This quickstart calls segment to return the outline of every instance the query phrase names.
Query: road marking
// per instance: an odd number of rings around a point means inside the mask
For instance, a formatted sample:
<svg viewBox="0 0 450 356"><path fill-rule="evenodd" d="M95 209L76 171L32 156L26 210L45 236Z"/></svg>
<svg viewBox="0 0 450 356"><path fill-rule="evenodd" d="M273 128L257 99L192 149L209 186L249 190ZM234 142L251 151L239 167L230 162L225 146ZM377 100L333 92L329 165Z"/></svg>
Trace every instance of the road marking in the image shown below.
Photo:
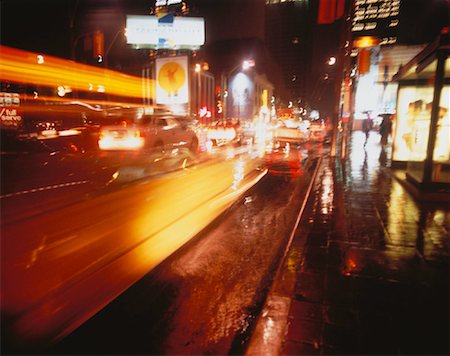
<svg viewBox="0 0 450 356"><path fill-rule="evenodd" d="M57 184L48 186L35 188L18 192L11 193L3 195L0 196L0 199L9 198L11 197L40 192L48 190L63 188L72 186L85 184L89 182L88 180L85 180L81 181L72 182Z"/></svg>

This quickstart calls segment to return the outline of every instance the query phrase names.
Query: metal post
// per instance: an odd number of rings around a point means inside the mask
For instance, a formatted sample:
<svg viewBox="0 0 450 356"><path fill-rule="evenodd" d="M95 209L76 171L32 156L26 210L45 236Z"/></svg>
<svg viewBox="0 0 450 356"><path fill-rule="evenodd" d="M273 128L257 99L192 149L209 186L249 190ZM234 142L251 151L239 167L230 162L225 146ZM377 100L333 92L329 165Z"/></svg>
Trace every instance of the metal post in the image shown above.
<svg viewBox="0 0 450 356"><path fill-rule="evenodd" d="M346 52L347 50L345 44L351 37L349 15L350 15L352 6L350 1L345 1L345 8L341 27L340 46L340 53L338 57L336 72L335 95L335 101L332 125L333 125L331 148L330 153L332 157L337 156L338 146L337 148L338 142L337 143L338 136L338 124L341 117L340 105L342 85L344 78L344 71L349 57ZM341 158L345 158L347 149L345 140L347 140L348 134L348 123L344 123L343 128L343 133L341 139Z"/></svg>
<svg viewBox="0 0 450 356"><path fill-rule="evenodd" d="M433 164L433 158L436 140L437 128L438 121L439 117L439 113L440 101L444 80L445 61L446 57L442 54L438 54L438 59L435 78L433 99L432 106L430 123L430 127L428 139L427 150L426 158L424 162L423 185L429 188L432 182Z"/></svg>
<svg viewBox="0 0 450 356"><path fill-rule="evenodd" d="M111 42L106 50L104 54L104 65L107 69L108 67L108 57L109 53L112 48L113 45L117 39L117 38L119 34L124 32L125 30L123 29L119 29L121 30L117 31Z"/></svg>

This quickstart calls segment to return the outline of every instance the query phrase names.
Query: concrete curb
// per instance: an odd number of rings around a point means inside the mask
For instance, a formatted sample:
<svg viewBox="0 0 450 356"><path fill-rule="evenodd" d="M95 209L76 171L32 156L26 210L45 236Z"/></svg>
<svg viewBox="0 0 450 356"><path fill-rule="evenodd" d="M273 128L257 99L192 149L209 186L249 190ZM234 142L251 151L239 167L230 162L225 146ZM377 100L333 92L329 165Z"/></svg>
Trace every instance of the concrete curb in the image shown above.
<svg viewBox="0 0 450 356"><path fill-rule="evenodd" d="M281 350L287 329L289 312L291 303L291 298L296 284L295 272L288 268L288 263L287 258L298 227L308 202L310 198L312 189L316 181L317 174L322 165L322 157L319 158L302 205L291 233L280 264L275 275L274 280L261 313L258 318L249 343L246 350L245 355L251 356L255 355L279 355ZM301 242L303 246L306 242L306 238Z"/></svg>

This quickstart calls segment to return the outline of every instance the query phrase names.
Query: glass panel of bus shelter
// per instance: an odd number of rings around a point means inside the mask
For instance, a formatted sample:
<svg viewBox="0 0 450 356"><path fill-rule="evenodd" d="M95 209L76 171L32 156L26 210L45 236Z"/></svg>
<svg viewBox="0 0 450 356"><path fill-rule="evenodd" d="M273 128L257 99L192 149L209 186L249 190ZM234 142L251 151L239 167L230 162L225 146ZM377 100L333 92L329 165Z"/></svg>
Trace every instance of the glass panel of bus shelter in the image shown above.
<svg viewBox="0 0 450 356"><path fill-rule="evenodd" d="M426 156L431 113L431 104L433 96L433 86L429 85L420 87L414 86L400 87L397 109L397 116L395 132L395 143L394 160L407 161L407 173L420 183L423 179L423 173L424 163Z"/></svg>
<svg viewBox="0 0 450 356"><path fill-rule="evenodd" d="M435 148L433 154L433 173L432 178L434 182L445 183L450 183L450 107L450 85L447 84L443 87L440 99L438 118L436 139ZM450 78L450 60L447 58L445 65L445 77L446 79Z"/></svg>

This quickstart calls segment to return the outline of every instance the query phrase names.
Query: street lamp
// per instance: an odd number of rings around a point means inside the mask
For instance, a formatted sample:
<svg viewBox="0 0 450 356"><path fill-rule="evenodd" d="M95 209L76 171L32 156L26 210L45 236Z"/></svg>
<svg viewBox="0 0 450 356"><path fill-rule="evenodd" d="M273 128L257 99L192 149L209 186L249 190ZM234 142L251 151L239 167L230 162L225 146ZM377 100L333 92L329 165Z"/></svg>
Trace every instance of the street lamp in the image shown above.
<svg viewBox="0 0 450 356"><path fill-rule="evenodd" d="M126 28L122 29L120 29L115 33L114 37L106 50L104 54L104 60L105 66L107 69L108 65L108 56L111 49L113 45L117 39L119 34L122 33L123 33L126 38Z"/></svg>
<svg viewBox="0 0 450 356"><path fill-rule="evenodd" d="M197 82L196 89L196 103L195 107L196 111L196 115L198 115L200 111L200 110L203 106L203 100L204 96L202 92L202 76L201 72L203 71L205 72L209 70L209 65L206 61L202 63L196 63L194 67L194 71L197 75L196 78Z"/></svg>
<svg viewBox="0 0 450 356"><path fill-rule="evenodd" d="M240 68L245 71L255 66L255 61L252 59L246 59L248 60L244 60L235 66L230 70L228 71L227 78L229 78L236 70Z"/></svg>
<svg viewBox="0 0 450 356"><path fill-rule="evenodd" d="M255 61L251 59L252 60L244 60L242 64L242 69L245 70L249 69L250 68L255 66Z"/></svg>
<svg viewBox="0 0 450 356"><path fill-rule="evenodd" d="M196 116L197 114L198 116L201 105L202 95L201 90L202 92L201 83L201 72L202 68L200 63L196 63L194 69L194 70L197 74L197 79L196 77L197 82L196 95L196 108L195 106L196 112Z"/></svg>

